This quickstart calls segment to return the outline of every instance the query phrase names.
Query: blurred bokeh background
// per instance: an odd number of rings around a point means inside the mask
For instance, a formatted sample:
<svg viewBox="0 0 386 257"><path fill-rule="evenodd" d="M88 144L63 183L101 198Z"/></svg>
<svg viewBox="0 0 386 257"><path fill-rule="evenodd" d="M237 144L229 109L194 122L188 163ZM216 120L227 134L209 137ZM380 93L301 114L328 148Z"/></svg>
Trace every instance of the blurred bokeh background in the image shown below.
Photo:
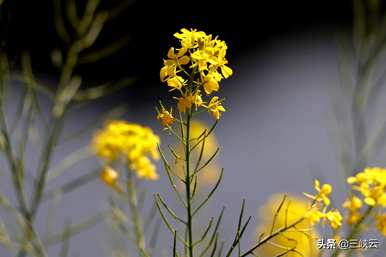
<svg viewBox="0 0 386 257"><path fill-rule="evenodd" d="M221 38L227 42L229 64L234 71L234 76L223 83L221 93L226 99L225 106L227 110L215 131L221 150L218 160L220 166L225 168L224 181L211 206L204 213L211 217L224 204L227 208L222 234L232 236L241 199L246 199L248 214L256 216L247 237L248 244L255 239L254 229L258 223L257 208L273 193L288 192L300 195L311 188L313 179L317 177L337 187L336 199L343 199L342 179L340 175L339 142L336 131L336 107L343 103L340 97L341 78L339 61L341 53L339 42L341 35L351 31L352 13L352 1L206 1L202 2L182 1L137 1L128 2L126 10L108 24L91 51L97 49L109 42L122 41L121 47L111 56L91 65L77 67L76 72L82 76L86 87L121 77L135 78L133 84L104 99L71 111L64 134L76 131L90 123L95 126L72 142L63 137L52 162L57 163L74 149L87 147L93 132L102 123L94 121L107 111L119 105L127 106L126 119L152 127L161 137L162 144L172 143L172 138L165 134L156 120L154 107L160 99L166 99L167 88L159 82L159 70L168 48L174 41L172 34L182 28L198 28ZM1 51L6 51L17 67L21 51L29 51L34 72L39 78L49 82L55 78L57 71L51 64L51 54L53 50L64 47L56 35L52 1L4 1L0 11L0 33ZM60 231L66 221L90 216L106 208L109 190L96 179L76 191L63 195L62 204L56 211L53 227ZM105 223L101 223L74 237L71 242L71 256L107 256L113 240ZM96 159L91 156L54 180L50 187L54 188L65 183L75 176L85 173L101 165ZM161 192L165 195L171 195L160 164L161 180L153 182L145 182L149 190L147 204L152 205L152 193ZM39 229L44 232L50 200L43 204L38 220ZM19 87L17 83L8 103L11 119L19 94ZM160 249L168 248L169 234L162 224L160 239L157 244ZM2 192L13 198L6 178L0 182ZM115 0L101 2L102 8L109 8L122 1ZM372 160L374 165L384 165L384 155L380 154ZM26 157L32 164L36 162L32 146ZM57 256L58 249L54 247L50 252L50 256ZM7 257L7 253L0 248L0 255Z"/></svg>

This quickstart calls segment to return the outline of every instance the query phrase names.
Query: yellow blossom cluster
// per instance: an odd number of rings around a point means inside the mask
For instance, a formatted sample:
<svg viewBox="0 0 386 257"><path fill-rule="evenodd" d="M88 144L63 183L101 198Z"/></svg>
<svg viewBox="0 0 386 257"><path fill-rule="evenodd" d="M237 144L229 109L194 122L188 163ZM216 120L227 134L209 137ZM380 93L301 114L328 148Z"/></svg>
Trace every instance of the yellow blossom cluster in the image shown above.
<svg viewBox="0 0 386 257"><path fill-rule="evenodd" d="M342 207L347 208L349 212L349 216L347 222L350 224L354 224L364 215L362 210L361 213L362 202L369 208L375 209L377 215L375 216L376 222L376 227L382 235L386 236L386 214L381 212L386 206L386 169L379 167L367 167L361 172L360 172L354 176L347 178L347 183L351 185L353 190L358 191L363 200L356 196L351 197L351 199L346 200Z"/></svg>
<svg viewBox="0 0 386 257"><path fill-rule="evenodd" d="M320 222L324 223L328 222L333 229L338 229L342 224L343 217L337 209L333 209L327 210L331 202L329 196L332 191L332 187L330 184L326 184L320 185L320 181L316 180L314 182L314 187L316 191L316 195L312 195L304 193L307 197L313 200L313 202L308 211L305 215L305 218L309 219L312 224L316 224Z"/></svg>
<svg viewBox="0 0 386 257"><path fill-rule="evenodd" d="M183 113L189 110L193 107L197 108L202 107L207 109L215 119L219 119L221 115L225 110L221 103L222 103L218 96L211 97L207 104L203 99L204 95L200 92L204 92L209 98L211 94L218 91L220 87L220 81L227 78L232 75L232 69L227 66L227 62L226 56L227 46L225 42L202 31L198 31L195 29L187 29L183 28L179 33L175 33L173 36L179 40L179 45L177 48L171 47L168 52L163 66L160 71L160 78L162 82L166 82L171 91L176 90L180 93L176 97L178 110ZM169 124L171 113L162 113L158 117L163 124Z"/></svg>
<svg viewBox="0 0 386 257"><path fill-rule="evenodd" d="M353 189L360 192L363 195L365 204L371 206L375 206L377 205L382 207L386 207L386 169L379 167L369 167L364 169L364 171L357 174L353 177L349 177L346 182L353 185Z"/></svg>
<svg viewBox="0 0 386 257"><path fill-rule="evenodd" d="M136 172L139 178L143 178L153 180L158 178L156 168L151 159L156 160L160 157L157 148L160 141L158 136L154 134L150 128L120 120L108 121L103 129L99 130L94 136L92 142L92 146L97 156L105 160L108 166L115 161L121 161L127 164L129 169ZM100 175L102 179L107 184L111 184L112 179L117 179L115 175L111 176L112 172L104 170L106 171Z"/></svg>

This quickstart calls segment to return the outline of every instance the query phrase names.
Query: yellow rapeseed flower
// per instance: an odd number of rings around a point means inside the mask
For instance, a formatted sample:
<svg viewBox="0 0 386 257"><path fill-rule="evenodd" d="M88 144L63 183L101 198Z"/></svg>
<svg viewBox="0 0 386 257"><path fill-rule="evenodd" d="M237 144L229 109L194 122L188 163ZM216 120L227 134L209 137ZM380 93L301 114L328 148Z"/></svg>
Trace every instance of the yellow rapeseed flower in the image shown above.
<svg viewBox="0 0 386 257"><path fill-rule="evenodd" d="M176 90L180 94L174 97L177 101L177 107L180 112L184 112L194 104L197 112L199 107L207 108L215 119L220 119L220 113L226 110L218 101L218 97L213 97L209 105L204 104L208 100L203 98L201 92L205 92L207 96L215 92L219 91L221 80L230 77L233 73L232 69L227 66L228 62L226 58L227 44L218 38L204 32L193 29L187 29L183 28L180 32L173 34L179 41L180 45L176 47L171 47L168 52L163 66L160 71L160 77L161 81L166 83L171 89L170 91Z"/></svg>
<svg viewBox="0 0 386 257"><path fill-rule="evenodd" d="M138 177L152 179L156 178L155 171L155 167L150 160L149 157L155 160L159 160L159 155L157 147L160 141L158 136L154 134L150 128L120 120L114 120L106 123L103 129L99 130L94 136L92 142L92 147L97 156L104 160L107 164L116 161L120 161L126 163L132 170L137 172Z"/></svg>
<svg viewBox="0 0 386 257"><path fill-rule="evenodd" d="M330 200L328 197L332 191L332 186L329 184L323 184L321 187L319 180L315 180L314 183L314 187L317 192L317 194L316 195L312 195L305 193L304 194L309 198L317 202L323 202L326 206L330 205Z"/></svg>
<svg viewBox="0 0 386 257"><path fill-rule="evenodd" d="M349 213L349 215L347 221L348 224L353 224L357 223L361 216L361 212L359 211L362 206L362 200L359 198L355 196L350 197L352 198L346 200L343 204L342 206L347 209L348 209Z"/></svg>
<svg viewBox="0 0 386 257"><path fill-rule="evenodd" d="M311 224L314 225L320 223L324 224L329 221L330 226L334 229L338 229L342 224L343 217L342 216L338 210L326 211L325 208L322 212L317 208L311 208L305 215L306 218L310 220Z"/></svg>
<svg viewBox="0 0 386 257"><path fill-rule="evenodd" d="M101 171L100 176L100 180L108 186L110 187L114 187L116 185L117 181L119 178L119 173L115 170L110 167L107 166Z"/></svg>
<svg viewBox="0 0 386 257"><path fill-rule="evenodd" d="M376 216L376 227L379 232L384 236L386 237L386 214L380 214Z"/></svg>
<svg viewBox="0 0 386 257"><path fill-rule="evenodd" d="M377 205L382 207L386 207L386 169L379 167L369 167L364 169L364 171L359 173L352 177L347 178L347 183L351 184L353 189L360 192L363 195L365 204L371 206L375 206Z"/></svg>
<svg viewBox="0 0 386 257"><path fill-rule="evenodd" d="M221 114L221 112L225 112L225 108L221 105L221 100L220 102L219 97L215 96L210 100L210 101L208 105L208 110L212 115L214 118L218 120L220 118Z"/></svg>

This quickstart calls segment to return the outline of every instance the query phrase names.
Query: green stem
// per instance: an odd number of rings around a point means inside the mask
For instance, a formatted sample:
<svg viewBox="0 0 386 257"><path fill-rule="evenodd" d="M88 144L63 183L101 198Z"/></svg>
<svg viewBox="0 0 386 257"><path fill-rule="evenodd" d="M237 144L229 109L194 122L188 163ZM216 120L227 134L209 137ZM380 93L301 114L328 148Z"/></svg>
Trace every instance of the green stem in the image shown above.
<svg viewBox="0 0 386 257"><path fill-rule="evenodd" d="M136 186L134 182L133 172L131 170L127 169L127 189L128 201L131 214L133 223L134 223L135 237L135 242L139 252L140 257L141 256L149 256L149 255L146 251L144 232L142 219L138 207L138 201L137 197Z"/></svg>
<svg viewBox="0 0 386 257"><path fill-rule="evenodd" d="M191 196L191 190L190 185L191 187L190 166L190 131L191 113L191 109L187 111L186 127L185 144L185 165L186 169L185 180L186 200L187 206L187 221L188 243L188 247L189 257L193 257L193 240L192 221L192 217Z"/></svg>

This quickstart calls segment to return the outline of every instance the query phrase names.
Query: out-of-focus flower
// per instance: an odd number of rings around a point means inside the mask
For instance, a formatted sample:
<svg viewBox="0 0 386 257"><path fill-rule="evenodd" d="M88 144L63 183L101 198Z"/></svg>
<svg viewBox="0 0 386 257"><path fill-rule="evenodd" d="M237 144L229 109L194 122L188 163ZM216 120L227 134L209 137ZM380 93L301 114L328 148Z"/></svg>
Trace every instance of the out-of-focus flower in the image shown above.
<svg viewBox="0 0 386 257"><path fill-rule="evenodd" d="M318 238L318 231L311 223L310 218L305 218L302 222L297 225L295 229L291 229L282 233L271 240L271 244L263 244L256 252L257 256L279 256L284 253L288 249L293 249L296 251L289 252L284 256L293 257L303 256L312 257L317 256L318 250L314 241L315 238ZM278 207L283 200L283 196L279 194L276 194L265 204L260 207L260 227L258 228L257 235L263 235L268 236L273 227L274 231L283 227L287 224L292 224L305 216L309 209L309 205L308 202L293 196L288 196L286 202L277 214ZM274 223L274 217L276 218Z"/></svg>
<svg viewBox="0 0 386 257"><path fill-rule="evenodd" d="M346 200L343 204L342 206L347 209L348 209L349 213L349 215L347 221L348 224L353 224L357 223L361 216L360 208L362 207L362 200L359 198L355 196L350 197L352 198Z"/></svg>
<svg viewBox="0 0 386 257"><path fill-rule="evenodd" d="M92 147L96 154L98 156L108 163L115 161L121 161L127 163L128 167L137 173L138 176L142 178L153 179L157 178L154 164L149 159L158 160L159 156L157 146L160 141L158 136L154 134L150 128L120 120L108 121L103 129L99 130L94 136L92 142Z"/></svg>
<svg viewBox="0 0 386 257"><path fill-rule="evenodd" d="M363 195L364 199L364 203L369 206L375 206L377 205L382 207L386 207L386 169L379 167L369 167L364 169L364 171L359 173L352 177L347 178L347 183L351 184L353 189L359 191Z"/></svg>
<svg viewBox="0 0 386 257"><path fill-rule="evenodd" d="M305 215L305 217L309 219L312 225L317 225L315 224L321 223L326 224L324 223L329 222L330 226L334 229L338 229L342 224L343 217L342 216L338 210L334 210L326 212L325 210L321 211L320 210L316 208L311 208Z"/></svg>
<svg viewBox="0 0 386 257"><path fill-rule="evenodd" d="M376 227L379 232L384 236L386 237L386 214L380 214L376 216Z"/></svg>
<svg viewBox="0 0 386 257"><path fill-rule="evenodd" d="M177 106L180 112L184 112L194 104L196 108L202 107L207 108L215 119L220 119L220 112L224 112L225 108L220 103L217 97L213 97L210 105L204 105L207 100L203 98L202 91L209 95L220 90L220 81L227 78L233 74L232 69L227 66L228 62L226 56L227 46L225 42L202 31L198 31L195 29L187 29L183 28L180 32L173 34L179 40L180 46L175 48L171 47L168 52L167 57L164 61L164 65L160 71L160 78L162 82L166 82L171 89L171 91L176 89L181 94L173 98L178 100Z"/></svg>
<svg viewBox="0 0 386 257"><path fill-rule="evenodd" d="M114 187L116 184L119 178L119 173L115 170L110 167L107 166L101 171L100 176L100 180L108 186L110 187Z"/></svg>

